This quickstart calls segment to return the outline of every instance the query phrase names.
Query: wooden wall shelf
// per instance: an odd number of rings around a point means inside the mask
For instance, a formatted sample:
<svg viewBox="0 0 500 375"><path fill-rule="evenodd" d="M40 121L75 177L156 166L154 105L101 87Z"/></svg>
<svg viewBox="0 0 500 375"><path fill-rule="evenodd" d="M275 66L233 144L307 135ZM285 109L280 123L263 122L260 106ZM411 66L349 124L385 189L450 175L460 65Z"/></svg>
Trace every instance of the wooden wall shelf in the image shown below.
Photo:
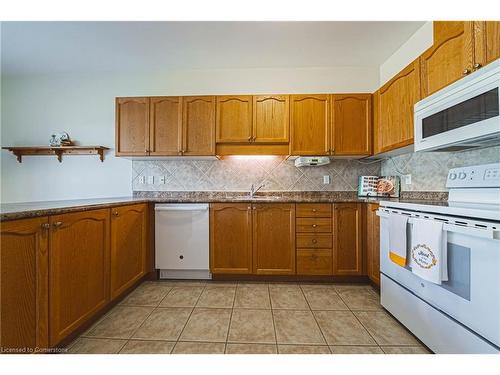
<svg viewBox="0 0 500 375"><path fill-rule="evenodd" d="M110 149L103 146L72 146L50 147L41 146L41 147L32 146L30 147L1 147L13 153L17 158L18 162L22 163L22 156L35 156L52 155L56 155L59 161L62 162L62 155L98 155L102 163L104 160L104 151Z"/></svg>

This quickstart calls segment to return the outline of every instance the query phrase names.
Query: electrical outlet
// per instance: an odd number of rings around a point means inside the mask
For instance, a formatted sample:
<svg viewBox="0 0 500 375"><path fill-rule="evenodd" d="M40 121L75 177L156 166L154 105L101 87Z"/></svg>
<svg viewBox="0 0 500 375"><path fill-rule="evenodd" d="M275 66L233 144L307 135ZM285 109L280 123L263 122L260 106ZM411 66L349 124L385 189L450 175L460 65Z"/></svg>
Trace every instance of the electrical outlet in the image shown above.
<svg viewBox="0 0 500 375"><path fill-rule="evenodd" d="M158 183L160 184L164 184L166 183L166 179L165 176L159 176Z"/></svg>
<svg viewBox="0 0 500 375"><path fill-rule="evenodd" d="M147 183L150 184L154 184L154 176L147 176Z"/></svg>
<svg viewBox="0 0 500 375"><path fill-rule="evenodd" d="M323 178L323 184L330 184L330 176L328 175L324 175Z"/></svg>
<svg viewBox="0 0 500 375"><path fill-rule="evenodd" d="M145 184L145 176L139 176L139 180L138 178L139 184Z"/></svg>
<svg viewBox="0 0 500 375"><path fill-rule="evenodd" d="M412 183L411 174L407 174L406 176L405 174L405 184L407 185L411 185Z"/></svg>

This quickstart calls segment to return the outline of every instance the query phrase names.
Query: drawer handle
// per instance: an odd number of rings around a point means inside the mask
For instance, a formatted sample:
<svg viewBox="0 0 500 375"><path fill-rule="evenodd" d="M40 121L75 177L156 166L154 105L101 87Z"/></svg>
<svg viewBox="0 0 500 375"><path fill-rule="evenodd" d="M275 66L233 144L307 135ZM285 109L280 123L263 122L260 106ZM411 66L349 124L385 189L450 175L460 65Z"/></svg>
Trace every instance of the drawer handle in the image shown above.
<svg viewBox="0 0 500 375"><path fill-rule="evenodd" d="M312 227L315 228L317 227L317 224L312 224Z"/></svg>
<svg viewBox="0 0 500 375"><path fill-rule="evenodd" d="M317 243L317 239L312 239L312 243L315 244Z"/></svg>

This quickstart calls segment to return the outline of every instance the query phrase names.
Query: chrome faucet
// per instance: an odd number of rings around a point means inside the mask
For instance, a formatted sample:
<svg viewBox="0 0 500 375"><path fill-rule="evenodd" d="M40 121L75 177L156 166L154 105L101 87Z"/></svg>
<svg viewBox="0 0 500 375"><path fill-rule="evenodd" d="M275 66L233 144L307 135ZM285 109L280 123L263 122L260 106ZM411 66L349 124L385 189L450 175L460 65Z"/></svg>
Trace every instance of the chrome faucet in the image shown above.
<svg viewBox="0 0 500 375"><path fill-rule="evenodd" d="M250 198L253 198L256 193L262 188L265 186L265 183L262 183L256 187L255 186L254 184L251 185L250 192Z"/></svg>

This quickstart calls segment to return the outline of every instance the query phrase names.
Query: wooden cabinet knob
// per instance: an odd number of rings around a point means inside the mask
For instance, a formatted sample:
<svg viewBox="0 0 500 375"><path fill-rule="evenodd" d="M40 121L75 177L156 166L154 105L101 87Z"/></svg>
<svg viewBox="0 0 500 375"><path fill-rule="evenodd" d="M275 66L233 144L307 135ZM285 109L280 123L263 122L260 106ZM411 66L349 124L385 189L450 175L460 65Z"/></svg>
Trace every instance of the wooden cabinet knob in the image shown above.
<svg viewBox="0 0 500 375"><path fill-rule="evenodd" d="M482 64L480 63L475 63L473 67L474 69L475 70L476 70L482 67Z"/></svg>
<svg viewBox="0 0 500 375"><path fill-rule="evenodd" d="M55 228L60 228L58 227L62 226L63 223L60 221L56 222L54 222L53 225Z"/></svg>
<svg viewBox="0 0 500 375"><path fill-rule="evenodd" d="M251 142L252 140L252 136L249 136L248 138L248 142Z"/></svg>
<svg viewBox="0 0 500 375"><path fill-rule="evenodd" d="M312 211L312 212L316 212L317 210L313 208Z"/></svg>
<svg viewBox="0 0 500 375"><path fill-rule="evenodd" d="M315 228L317 227L317 224L312 224L312 227Z"/></svg>
<svg viewBox="0 0 500 375"><path fill-rule="evenodd" d="M119 215L118 211L114 211L113 214L114 216L118 216Z"/></svg>
<svg viewBox="0 0 500 375"><path fill-rule="evenodd" d="M317 243L317 239L312 239L312 243L315 244Z"/></svg>
<svg viewBox="0 0 500 375"><path fill-rule="evenodd" d="M50 224L46 223L42 223L44 224L41 224L41 228L45 230L46 230L50 228Z"/></svg>
<svg viewBox="0 0 500 375"><path fill-rule="evenodd" d="M465 70L464 68L463 75L467 75L471 73L471 70L468 68L466 68Z"/></svg>

